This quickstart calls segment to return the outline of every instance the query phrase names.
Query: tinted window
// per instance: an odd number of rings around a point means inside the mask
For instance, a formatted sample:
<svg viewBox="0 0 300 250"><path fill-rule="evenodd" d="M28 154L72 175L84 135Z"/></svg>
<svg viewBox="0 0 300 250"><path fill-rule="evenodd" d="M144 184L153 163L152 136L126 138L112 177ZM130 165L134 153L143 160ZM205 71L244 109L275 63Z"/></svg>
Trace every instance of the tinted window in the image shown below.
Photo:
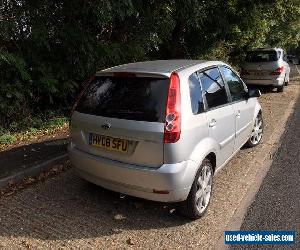
<svg viewBox="0 0 300 250"><path fill-rule="evenodd" d="M198 114L204 111L204 108L202 95L200 82L196 73L193 73L189 78L188 80L189 82L190 95L191 101L191 105L193 114Z"/></svg>
<svg viewBox="0 0 300 250"><path fill-rule="evenodd" d="M231 95L233 101L244 100L245 98L245 92L244 86L242 82L238 76L230 69L226 67L223 67L221 68L225 78L226 83L227 82Z"/></svg>
<svg viewBox="0 0 300 250"><path fill-rule="evenodd" d="M246 60L248 62L268 62L275 61L279 60L280 56L280 52L278 53L275 51L249 51L248 53L247 51Z"/></svg>
<svg viewBox="0 0 300 250"><path fill-rule="evenodd" d="M200 78L203 90L205 93L206 100L209 108L211 108L226 104L228 101L224 84L219 71L217 68L214 68L200 73Z"/></svg>
<svg viewBox="0 0 300 250"><path fill-rule="evenodd" d="M93 115L116 118L132 120L156 122L163 122L165 117L165 110L169 84L169 79L139 78L130 77L126 78L114 77L97 77L91 84L80 100L76 109L79 112Z"/></svg>

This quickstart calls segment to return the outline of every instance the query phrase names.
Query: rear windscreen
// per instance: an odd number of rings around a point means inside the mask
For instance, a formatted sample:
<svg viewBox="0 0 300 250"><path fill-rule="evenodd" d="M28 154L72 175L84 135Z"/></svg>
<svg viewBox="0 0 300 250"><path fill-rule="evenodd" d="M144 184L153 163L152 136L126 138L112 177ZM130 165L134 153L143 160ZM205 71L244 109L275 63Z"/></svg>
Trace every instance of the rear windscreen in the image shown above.
<svg viewBox="0 0 300 250"><path fill-rule="evenodd" d="M247 62L266 62L277 61L279 58L279 56L277 52L275 51L249 51L251 52L247 52L246 59Z"/></svg>
<svg viewBox="0 0 300 250"><path fill-rule="evenodd" d="M126 77L126 78L106 76L102 76L94 79L81 98L76 108L76 111L87 114L115 118L131 120L155 122L164 122L169 83L168 77L163 79L146 77Z"/></svg>

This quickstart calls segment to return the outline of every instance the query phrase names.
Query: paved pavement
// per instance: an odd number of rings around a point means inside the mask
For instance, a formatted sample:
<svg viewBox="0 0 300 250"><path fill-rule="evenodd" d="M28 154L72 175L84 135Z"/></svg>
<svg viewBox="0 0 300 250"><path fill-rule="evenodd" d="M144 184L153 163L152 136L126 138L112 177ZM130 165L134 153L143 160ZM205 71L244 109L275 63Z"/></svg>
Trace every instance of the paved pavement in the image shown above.
<svg viewBox="0 0 300 250"><path fill-rule="evenodd" d="M47 161L60 156L66 154L67 150L67 146L68 140L65 138L61 139L58 139L27 145L22 146L8 150L0 152L0 180L7 177L23 171L36 165Z"/></svg>
<svg viewBox="0 0 300 250"><path fill-rule="evenodd" d="M288 124L284 135L283 133L281 145L277 152L272 165L259 190L254 201L248 210L247 214L241 227L241 230L248 231L261 231L259 230L272 231L282 230L291 231L296 231L298 235L296 239L297 241L296 245L291 245L283 247L276 246L257 245L252 247L262 248L264 249L268 247L275 249L287 248L296 249L300 249L300 97L295 107L295 111ZM239 246L234 248L250 248L250 246Z"/></svg>

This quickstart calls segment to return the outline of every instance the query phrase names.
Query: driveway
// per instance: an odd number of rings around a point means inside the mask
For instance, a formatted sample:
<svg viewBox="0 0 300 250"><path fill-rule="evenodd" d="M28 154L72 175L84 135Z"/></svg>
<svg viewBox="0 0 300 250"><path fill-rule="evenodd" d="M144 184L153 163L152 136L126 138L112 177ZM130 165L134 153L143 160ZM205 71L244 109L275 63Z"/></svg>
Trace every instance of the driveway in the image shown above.
<svg viewBox="0 0 300 250"><path fill-rule="evenodd" d="M271 159L279 141L280 133L284 128L285 123L300 92L299 77L297 70L294 66L292 72L294 79L283 93L269 92L264 93L260 99L266 124L263 143L254 149L244 148L221 170L215 178L214 192L209 210L202 219L192 222L178 215L172 205L147 201L131 197L120 199L119 195L88 183L77 176L73 169L69 169L61 174L34 185L11 196L0 198L0 248L32 248L36 249L53 248L57 249L72 248L100 248L107 249L111 248L124 249L131 248L138 249L163 248L161 249L190 248L205 249L214 247L223 234L224 229L229 225L237 209L257 177L257 173L264 167L263 163L266 158Z"/></svg>

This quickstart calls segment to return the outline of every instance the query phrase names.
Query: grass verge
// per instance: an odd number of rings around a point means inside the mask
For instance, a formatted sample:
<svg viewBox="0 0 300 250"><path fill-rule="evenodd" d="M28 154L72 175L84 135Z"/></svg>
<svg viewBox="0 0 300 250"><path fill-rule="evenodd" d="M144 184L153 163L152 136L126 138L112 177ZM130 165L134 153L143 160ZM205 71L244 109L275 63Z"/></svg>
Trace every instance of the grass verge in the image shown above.
<svg viewBox="0 0 300 250"><path fill-rule="evenodd" d="M68 127L68 118L64 116L57 115L51 114L39 116L32 118L25 118L19 122L12 122L7 129L0 126L0 148L6 146L11 145L19 141L29 140L33 140L44 135L52 134L58 131L62 131L62 130L66 131Z"/></svg>

